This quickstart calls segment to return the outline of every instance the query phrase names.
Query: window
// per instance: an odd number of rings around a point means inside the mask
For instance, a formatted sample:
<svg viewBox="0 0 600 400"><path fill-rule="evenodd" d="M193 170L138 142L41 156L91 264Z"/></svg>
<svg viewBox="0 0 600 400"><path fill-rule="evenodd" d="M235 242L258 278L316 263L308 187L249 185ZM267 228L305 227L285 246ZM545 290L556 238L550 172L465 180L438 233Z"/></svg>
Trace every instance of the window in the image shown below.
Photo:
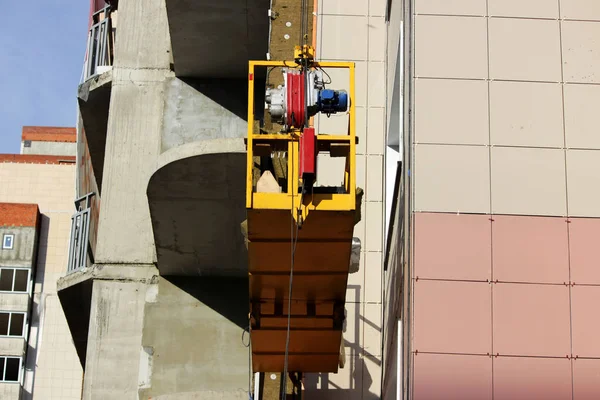
<svg viewBox="0 0 600 400"><path fill-rule="evenodd" d="M13 249L14 243L14 235L12 234L4 234L3 236L2 249Z"/></svg>
<svg viewBox="0 0 600 400"><path fill-rule="evenodd" d="M0 336L13 336L20 337L24 336L25 317L25 313L11 312L0 312Z"/></svg>
<svg viewBox="0 0 600 400"><path fill-rule="evenodd" d="M15 357L0 357L0 382L20 382L21 358Z"/></svg>
<svg viewBox="0 0 600 400"><path fill-rule="evenodd" d="M28 292L29 274L29 269L0 268L0 291L9 292Z"/></svg>

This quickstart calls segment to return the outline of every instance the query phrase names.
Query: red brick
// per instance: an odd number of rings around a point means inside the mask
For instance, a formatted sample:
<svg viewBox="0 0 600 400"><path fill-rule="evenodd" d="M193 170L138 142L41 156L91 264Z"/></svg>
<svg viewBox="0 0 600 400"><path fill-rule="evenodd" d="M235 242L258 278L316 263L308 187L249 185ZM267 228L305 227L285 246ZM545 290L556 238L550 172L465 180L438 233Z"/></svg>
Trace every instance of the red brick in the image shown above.
<svg viewBox="0 0 600 400"><path fill-rule="evenodd" d="M64 156L42 155L33 155L11 154L0 154L0 163L19 163L42 164L71 164L76 162L76 156Z"/></svg>
<svg viewBox="0 0 600 400"><path fill-rule="evenodd" d="M19 226L36 227L39 219L39 212L37 204L11 203L0 203L0 226Z"/></svg>
<svg viewBox="0 0 600 400"><path fill-rule="evenodd" d="M62 142L75 143L77 136L75 128L61 127L53 127L31 126L24 126L22 130L22 141L28 140L33 141Z"/></svg>

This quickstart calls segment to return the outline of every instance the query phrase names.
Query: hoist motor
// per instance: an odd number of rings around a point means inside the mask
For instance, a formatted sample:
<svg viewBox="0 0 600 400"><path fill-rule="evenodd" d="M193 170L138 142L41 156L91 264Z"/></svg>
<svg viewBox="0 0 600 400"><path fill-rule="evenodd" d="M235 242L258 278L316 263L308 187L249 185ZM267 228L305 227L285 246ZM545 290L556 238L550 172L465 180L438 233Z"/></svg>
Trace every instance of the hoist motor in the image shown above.
<svg viewBox="0 0 600 400"><path fill-rule="evenodd" d="M293 128L299 129L305 125L306 120L320 112L329 115L348 111L348 93L344 90L325 89L326 84L323 79L323 70L310 70L306 72L293 69L283 69L284 83L276 88L269 88L266 92L266 101L268 110L274 122L283 125L285 130ZM308 88L305 89L305 72L308 76L307 83Z"/></svg>

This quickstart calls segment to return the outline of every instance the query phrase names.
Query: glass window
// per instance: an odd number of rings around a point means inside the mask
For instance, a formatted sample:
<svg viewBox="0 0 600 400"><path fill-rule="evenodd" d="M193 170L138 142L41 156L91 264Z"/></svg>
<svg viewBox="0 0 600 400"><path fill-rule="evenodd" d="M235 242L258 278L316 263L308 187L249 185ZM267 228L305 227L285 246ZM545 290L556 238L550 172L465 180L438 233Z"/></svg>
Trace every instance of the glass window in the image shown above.
<svg viewBox="0 0 600 400"><path fill-rule="evenodd" d="M6 357L6 363L4 381L13 382L19 382L20 358Z"/></svg>
<svg viewBox="0 0 600 400"><path fill-rule="evenodd" d="M0 269L0 291L12 291L14 275L14 269Z"/></svg>
<svg viewBox="0 0 600 400"><path fill-rule="evenodd" d="M23 331L25 320L25 314L21 313L11 313L10 320L10 324L9 335L12 336L23 336Z"/></svg>
<svg viewBox="0 0 600 400"><path fill-rule="evenodd" d="M7 335L9 331L9 325L10 313L6 313L2 312L4 313L0 313L0 335Z"/></svg>
<svg viewBox="0 0 600 400"><path fill-rule="evenodd" d="M0 312L0 336L23 336L24 327L25 323L25 313L13 312Z"/></svg>
<svg viewBox="0 0 600 400"><path fill-rule="evenodd" d="M27 292L28 288L29 280L29 276L30 270L26 269L4 268L0 268L0 291L11 292Z"/></svg>
<svg viewBox="0 0 600 400"><path fill-rule="evenodd" d="M18 382L19 380L21 365L21 358L15 357L0 357L0 382Z"/></svg>
<svg viewBox="0 0 600 400"><path fill-rule="evenodd" d="M14 287L13 291L24 292L26 292L28 287L28 281L29 271L27 270L16 270L15 273L15 278Z"/></svg>
<svg viewBox="0 0 600 400"><path fill-rule="evenodd" d="M12 234L4 234L3 237L3 241L2 248L5 249L13 249L14 245L14 235Z"/></svg>

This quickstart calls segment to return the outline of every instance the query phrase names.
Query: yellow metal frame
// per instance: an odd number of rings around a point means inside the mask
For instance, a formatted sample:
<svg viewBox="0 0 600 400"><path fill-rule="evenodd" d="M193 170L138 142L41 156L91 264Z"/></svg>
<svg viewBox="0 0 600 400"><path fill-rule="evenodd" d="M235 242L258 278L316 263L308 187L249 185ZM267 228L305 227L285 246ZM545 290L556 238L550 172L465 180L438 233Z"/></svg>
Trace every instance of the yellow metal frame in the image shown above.
<svg viewBox="0 0 600 400"><path fill-rule="evenodd" d="M295 219L298 213L293 211L301 209L302 219L306 218L309 211L317 210L322 211L351 211L356 209L356 133L355 126L356 122L355 105L355 64L351 62L313 62L311 67L318 68L349 69L349 95L350 99L349 114L349 135L337 135L317 134L317 147L323 143L349 143L349 153L347 157L344 185L346 193L342 194L313 194L304 196L302 205L300 208L299 180L292 177L298 177L299 143L301 131L293 131L289 134L262 134L254 131L254 75L256 67L278 67L299 68L295 61L249 61L248 100L247 164L246 199L246 208L252 209L291 210ZM287 142L288 156L288 184L287 193L255 193L253 187L254 147L255 143L276 143L280 141Z"/></svg>

